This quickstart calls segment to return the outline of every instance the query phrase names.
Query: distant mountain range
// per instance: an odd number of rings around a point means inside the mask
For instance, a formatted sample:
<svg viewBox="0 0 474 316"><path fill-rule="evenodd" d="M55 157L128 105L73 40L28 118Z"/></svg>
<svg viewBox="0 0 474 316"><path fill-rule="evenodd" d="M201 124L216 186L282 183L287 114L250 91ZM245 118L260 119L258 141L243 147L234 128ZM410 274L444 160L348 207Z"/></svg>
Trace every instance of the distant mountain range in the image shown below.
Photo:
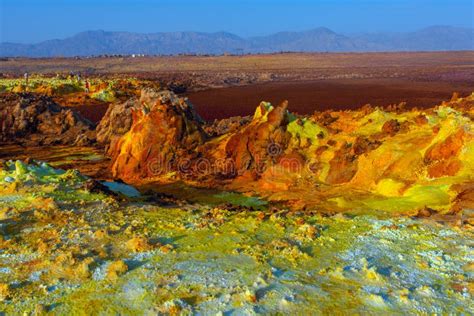
<svg viewBox="0 0 474 316"><path fill-rule="evenodd" d="M233 54L287 52L348 52L393 51L438 51L461 50L474 50L474 29L445 26L432 26L415 32L397 33L370 33L351 35L339 34L323 27L301 32L281 32L266 36L243 38L227 32L208 33L194 32L143 33L93 31L86 31L65 39L50 40L34 44L0 43L0 56L4 57L21 56L31 57L76 56L85 56L111 54L144 54L148 55L197 54L219 54L228 53Z"/></svg>

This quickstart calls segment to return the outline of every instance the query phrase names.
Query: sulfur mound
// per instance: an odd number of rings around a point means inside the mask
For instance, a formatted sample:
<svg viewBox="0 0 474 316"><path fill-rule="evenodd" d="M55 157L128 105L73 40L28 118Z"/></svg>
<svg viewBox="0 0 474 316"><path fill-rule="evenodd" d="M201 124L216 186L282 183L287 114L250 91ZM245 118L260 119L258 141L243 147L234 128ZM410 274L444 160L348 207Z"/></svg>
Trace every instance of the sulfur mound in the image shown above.
<svg viewBox="0 0 474 316"><path fill-rule="evenodd" d="M188 157L196 147L204 142L206 135L201 126L200 119L194 111L192 106L184 99L176 97L173 93L166 91L158 92L151 89L144 89L141 94L140 101L140 107L132 110L132 128L121 139L116 142L111 150L113 161L112 171L114 175L126 179L137 179L164 174L177 168L177 160L181 157Z"/></svg>
<svg viewBox="0 0 474 316"><path fill-rule="evenodd" d="M232 134L225 142L225 158L230 158L234 166L234 175L239 175L243 174L247 171L251 171L255 174L261 172L265 166L271 161L277 161L282 155L284 151L288 146L291 135L287 130L287 126L289 122L287 107L289 102L285 101L275 108L271 107L268 103L263 103L259 106L252 122L239 131Z"/></svg>

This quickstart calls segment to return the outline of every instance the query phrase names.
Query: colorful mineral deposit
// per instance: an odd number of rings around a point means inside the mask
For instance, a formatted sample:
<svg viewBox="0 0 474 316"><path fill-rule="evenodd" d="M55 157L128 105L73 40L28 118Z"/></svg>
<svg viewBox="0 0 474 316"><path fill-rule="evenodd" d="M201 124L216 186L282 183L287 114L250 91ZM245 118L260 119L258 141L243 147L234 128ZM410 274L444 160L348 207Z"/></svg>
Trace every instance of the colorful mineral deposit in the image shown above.
<svg viewBox="0 0 474 316"><path fill-rule="evenodd" d="M203 316L296 315L474 315L474 55L473 0L434 1L416 0L342 0L164 1L102 0L94 1L0 0L0 316L87 315L111 316L192 315Z"/></svg>

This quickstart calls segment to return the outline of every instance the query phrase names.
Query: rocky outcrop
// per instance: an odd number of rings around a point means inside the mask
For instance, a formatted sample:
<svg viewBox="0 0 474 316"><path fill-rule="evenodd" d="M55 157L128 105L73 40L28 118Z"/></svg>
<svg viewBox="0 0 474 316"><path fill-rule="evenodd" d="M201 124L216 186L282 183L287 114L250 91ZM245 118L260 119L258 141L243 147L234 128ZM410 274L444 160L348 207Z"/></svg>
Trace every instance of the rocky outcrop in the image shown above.
<svg viewBox="0 0 474 316"><path fill-rule="evenodd" d="M129 131L132 125L132 110L136 110L140 107L140 103L135 97L122 103L113 103L109 105L106 113L96 128L97 136L97 142L106 147L106 150L114 147L117 140L122 136Z"/></svg>
<svg viewBox="0 0 474 316"><path fill-rule="evenodd" d="M57 104L49 97L26 93L21 94L3 94L0 98L0 142L9 143L20 143L32 146L57 144L80 145L89 145L95 141L95 133L93 124L71 109L65 108Z"/></svg>
<svg viewBox="0 0 474 316"><path fill-rule="evenodd" d="M150 89L144 89L141 94L139 108L131 108L132 116L132 128L111 147L110 151L113 161L112 171L114 176L129 180L150 177L156 177L178 169L178 158L189 157L197 146L203 143L206 138L206 133L201 129L200 119L186 99L180 98L168 91L157 91Z"/></svg>
<svg viewBox="0 0 474 316"><path fill-rule="evenodd" d="M215 120L211 123L206 123L203 127L207 134L212 137L220 136L228 133L232 133L238 131L244 126L248 124L252 121L252 116L236 116L225 119Z"/></svg>
<svg viewBox="0 0 474 316"><path fill-rule="evenodd" d="M130 131L123 135L113 148L113 174L127 181L140 183L152 181L186 181L198 185L264 194L278 200L293 200L298 207L316 205L327 210L375 207L388 210L399 210L447 209L456 195L451 185L473 182L474 166L472 151L474 147L473 126L469 111L457 110L449 104L425 110L388 111L378 108L364 108L358 111L345 111L317 114L312 117L301 117L288 112L286 101L277 106L262 102L251 119L236 118L213 123L205 127L211 135L205 134L189 103L168 93L166 97L156 91L144 91L138 108L132 110L133 121ZM456 104L469 102L465 100L456 100ZM474 100L474 95L468 98Z"/></svg>
<svg viewBox="0 0 474 316"><path fill-rule="evenodd" d="M444 140L436 143L427 150L424 159L428 166L428 173L430 177L437 178L444 176L454 176L460 169L462 164L458 157L460 152L464 146L465 141L464 140L467 136L465 131L462 128L450 135Z"/></svg>
<svg viewBox="0 0 474 316"><path fill-rule="evenodd" d="M288 146L291 135L287 132L286 127L289 121L287 107L289 102L285 101L275 108L263 101L260 105L252 122L241 130L234 133L227 140L225 146L225 157L233 161L235 169L234 171L235 175L240 175L248 171L252 171L256 177L263 172L266 166L270 163L275 163L285 151Z"/></svg>

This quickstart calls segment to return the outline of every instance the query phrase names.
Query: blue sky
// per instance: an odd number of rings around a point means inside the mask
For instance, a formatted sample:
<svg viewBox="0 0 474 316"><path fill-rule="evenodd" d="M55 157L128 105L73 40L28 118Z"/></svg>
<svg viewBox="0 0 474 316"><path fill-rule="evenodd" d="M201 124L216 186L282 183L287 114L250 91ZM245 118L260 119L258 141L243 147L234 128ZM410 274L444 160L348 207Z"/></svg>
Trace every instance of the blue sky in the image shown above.
<svg viewBox="0 0 474 316"><path fill-rule="evenodd" d="M0 41L23 42L36 42L48 39L63 38L85 30L129 31L134 32L201 31L205 32L226 31L242 36L264 35L283 30L297 31L323 26L342 33L389 31L410 31L432 25L447 25L473 27L473 0L335 0L272 0L201 0L150 1L138 0L0 0Z"/></svg>

